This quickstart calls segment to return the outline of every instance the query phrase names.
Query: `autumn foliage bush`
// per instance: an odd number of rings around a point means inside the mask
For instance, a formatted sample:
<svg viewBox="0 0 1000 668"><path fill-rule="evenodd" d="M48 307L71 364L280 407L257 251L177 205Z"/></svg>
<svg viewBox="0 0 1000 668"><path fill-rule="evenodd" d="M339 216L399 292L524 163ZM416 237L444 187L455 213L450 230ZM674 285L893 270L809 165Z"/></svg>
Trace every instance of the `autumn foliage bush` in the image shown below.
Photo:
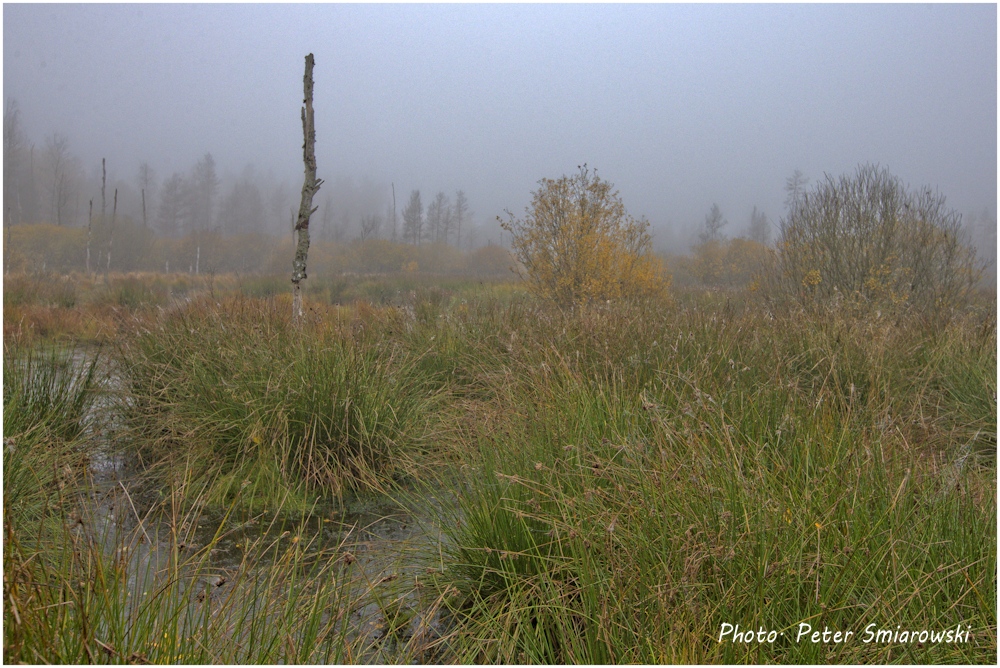
<svg viewBox="0 0 1000 668"><path fill-rule="evenodd" d="M656 296L665 294L670 282L660 261L652 254L648 220L631 217L611 183L601 179L584 165L575 176L541 180L523 219L516 218L508 211L508 220L500 223L512 236L512 252L521 265L519 272L535 294L564 306L584 304L600 300Z"/></svg>

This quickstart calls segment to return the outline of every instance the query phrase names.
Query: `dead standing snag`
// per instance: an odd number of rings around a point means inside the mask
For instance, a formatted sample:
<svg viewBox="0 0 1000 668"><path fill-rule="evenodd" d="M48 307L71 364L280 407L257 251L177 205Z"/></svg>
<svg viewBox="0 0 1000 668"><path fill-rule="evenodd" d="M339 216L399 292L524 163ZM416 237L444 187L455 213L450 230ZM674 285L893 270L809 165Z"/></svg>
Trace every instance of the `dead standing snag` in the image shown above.
<svg viewBox="0 0 1000 668"><path fill-rule="evenodd" d="M310 216L319 208L311 206L313 198L323 181L316 178L315 137L313 102L313 78L314 56L310 53L305 58L304 91L304 105L301 113L304 137L304 165L305 173L300 206L295 228L297 242L291 279L293 286L293 317L297 322L303 315L300 282L307 278L306 271L307 255L310 241L309 232Z"/></svg>

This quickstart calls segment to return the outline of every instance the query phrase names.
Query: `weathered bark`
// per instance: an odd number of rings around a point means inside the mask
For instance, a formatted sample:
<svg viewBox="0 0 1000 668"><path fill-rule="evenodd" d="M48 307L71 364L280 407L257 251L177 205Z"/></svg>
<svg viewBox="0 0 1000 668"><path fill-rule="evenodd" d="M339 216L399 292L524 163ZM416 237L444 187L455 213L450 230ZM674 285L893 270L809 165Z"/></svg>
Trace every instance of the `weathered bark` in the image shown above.
<svg viewBox="0 0 1000 668"><path fill-rule="evenodd" d="M301 111L304 137L304 181L298 215L294 230L297 236L296 251L294 256L291 281L293 285L293 319L297 321L302 317L303 313L300 283L307 278L306 265L310 241L309 228L310 217L319 208L311 206L313 198L323 181L316 178L315 137L313 102L313 77L314 55L309 53L305 58L304 91L304 106Z"/></svg>

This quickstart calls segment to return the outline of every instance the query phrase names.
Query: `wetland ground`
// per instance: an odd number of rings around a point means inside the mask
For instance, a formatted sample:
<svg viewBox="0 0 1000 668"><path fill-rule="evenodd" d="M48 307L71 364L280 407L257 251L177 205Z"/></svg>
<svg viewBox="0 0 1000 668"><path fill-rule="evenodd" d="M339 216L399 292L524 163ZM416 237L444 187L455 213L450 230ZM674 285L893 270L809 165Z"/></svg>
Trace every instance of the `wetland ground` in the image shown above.
<svg viewBox="0 0 1000 668"><path fill-rule="evenodd" d="M602 304L566 311L538 303L514 283L410 276L356 277L340 280L335 295L318 280L306 294L307 321L292 324L289 294L277 278L112 275L108 283L43 275L11 275L4 282L4 659L9 662L296 663L356 662L703 663L996 663L996 294L931 323L913 314L779 307L747 291L678 290L669 300ZM916 641L863 642L869 625L917 632ZM853 634L847 642L795 640L801 625ZM969 630L962 641L919 641L919 632ZM722 634L737 624L761 640Z"/></svg>

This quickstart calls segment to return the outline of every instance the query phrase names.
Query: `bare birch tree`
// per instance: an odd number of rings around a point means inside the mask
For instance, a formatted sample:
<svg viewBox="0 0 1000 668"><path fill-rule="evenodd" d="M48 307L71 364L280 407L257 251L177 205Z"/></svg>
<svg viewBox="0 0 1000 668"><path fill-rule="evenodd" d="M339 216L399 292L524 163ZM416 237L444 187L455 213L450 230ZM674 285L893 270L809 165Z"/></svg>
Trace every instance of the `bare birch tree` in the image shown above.
<svg viewBox="0 0 1000 668"><path fill-rule="evenodd" d="M370 239L378 238L380 230L382 226L383 220L381 215L373 213L361 216L360 230L358 238L361 242Z"/></svg>
<svg viewBox="0 0 1000 668"><path fill-rule="evenodd" d="M104 222L106 218L106 159L102 157L102 183L101 187L102 207L101 214L102 218L102 222Z"/></svg>
<svg viewBox="0 0 1000 668"><path fill-rule="evenodd" d="M87 232L86 259L86 272L89 277L91 274L91 249L93 213L93 199L89 199L89 210Z"/></svg>
<svg viewBox="0 0 1000 668"><path fill-rule="evenodd" d="M12 213L11 205L15 200L20 202L20 174L24 170L23 157L25 146L25 140L21 128L19 107L16 101L8 98L4 107L3 127L3 200L7 205L6 224L10 226ZM22 223L20 210L17 210L18 223ZM34 176L29 174L29 180Z"/></svg>
<svg viewBox="0 0 1000 668"><path fill-rule="evenodd" d="M6 241L4 245L4 274L5 276L9 273L10 259L11 231L11 208L9 205L6 210Z"/></svg>
<svg viewBox="0 0 1000 668"><path fill-rule="evenodd" d="M49 171L51 175L51 218L58 226L63 224L72 189L69 144L68 138L58 133L54 133L46 139L46 157Z"/></svg>
<svg viewBox="0 0 1000 668"><path fill-rule="evenodd" d="M456 247L461 248L461 234L463 222L469 222L471 215L469 208L468 201L464 191L460 190L456 192L456 198L454 206L454 222L456 230Z"/></svg>
<svg viewBox="0 0 1000 668"><path fill-rule="evenodd" d="M415 245L419 245L422 237L423 219L423 207L419 190L413 190L411 194L409 201L402 213L403 221L403 239Z"/></svg>
<svg viewBox="0 0 1000 668"><path fill-rule="evenodd" d="M147 192L149 192L151 202L150 206L152 206L153 192L155 176L154 170L150 167L149 163L144 161L140 164L137 174L137 184L141 193L142 199L142 207L143 225L148 226L146 199Z"/></svg>
<svg viewBox="0 0 1000 668"><path fill-rule="evenodd" d="M105 284L108 284L108 276L110 268L113 242L113 238L116 220L117 208L118 191L116 187L114 194L113 211L108 235L106 263L104 275Z"/></svg>
<svg viewBox="0 0 1000 668"><path fill-rule="evenodd" d="M769 245L771 237L770 223L767 216L763 211L759 211L755 205L751 215L749 231L749 238L763 245Z"/></svg>
<svg viewBox="0 0 1000 668"><path fill-rule="evenodd" d="M396 200L394 186L394 181L391 185L392 189L392 219L391 240L395 242L397 239L397 227Z"/></svg>
<svg viewBox="0 0 1000 668"><path fill-rule="evenodd" d="M312 205L313 198L323 181L316 178L315 135L313 100L313 77L314 57L311 52L305 58L304 91L304 105L301 111L304 139L304 180L298 216L295 226L297 236L296 251L294 256L291 281L293 285L293 319L297 322L302 318L303 312L300 282L307 278L306 265L310 240L309 233L310 216L318 209Z"/></svg>

